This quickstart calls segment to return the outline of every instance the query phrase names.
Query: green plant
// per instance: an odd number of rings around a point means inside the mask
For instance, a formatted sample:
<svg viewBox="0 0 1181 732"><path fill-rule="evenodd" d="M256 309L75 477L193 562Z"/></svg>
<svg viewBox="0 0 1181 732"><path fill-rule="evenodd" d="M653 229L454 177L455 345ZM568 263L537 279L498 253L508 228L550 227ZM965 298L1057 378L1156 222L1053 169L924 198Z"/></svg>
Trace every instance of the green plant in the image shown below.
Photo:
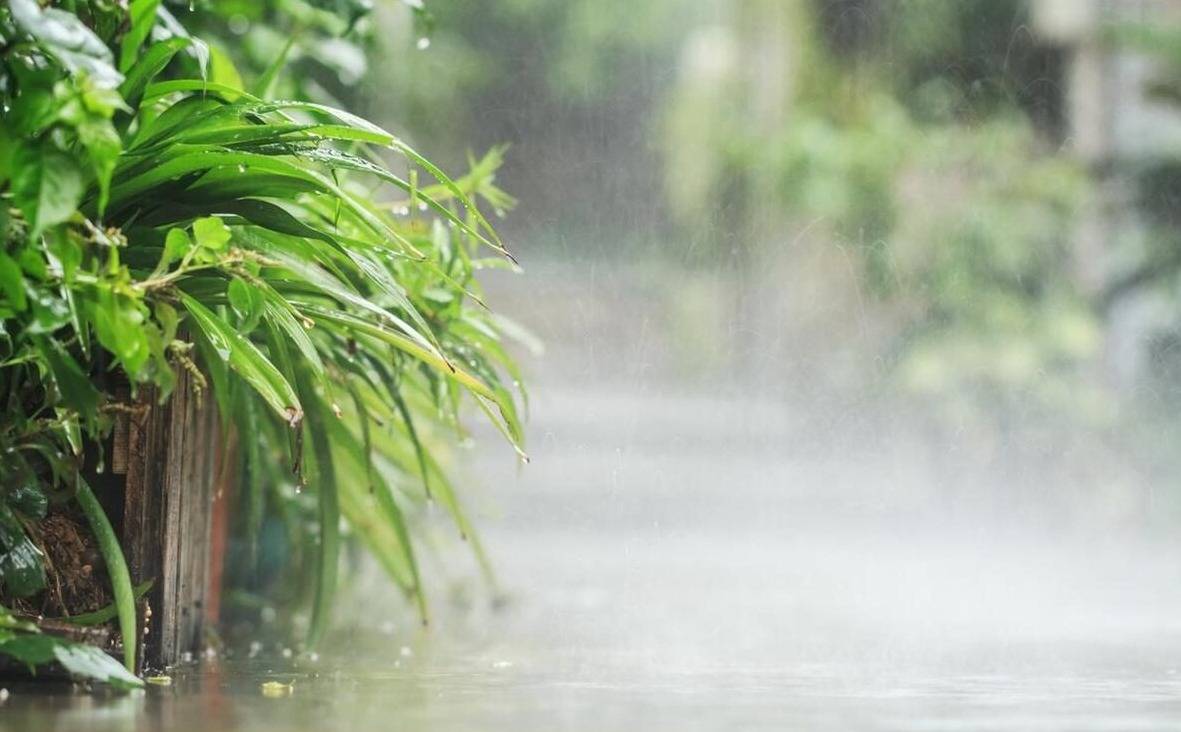
<svg viewBox="0 0 1181 732"><path fill-rule="evenodd" d="M249 427L241 452L241 530L254 541L267 512L313 512L314 523L291 522L298 551L315 553L310 644L319 639L328 623L340 551L340 518L427 613L409 525L414 508L434 496L465 534L471 529L427 436L442 429L459 429L460 404L469 398L520 452L521 426L513 391L520 378L503 342L502 321L483 307L476 275L482 268L516 266L475 202L482 197L498 208L511 201L491 183L498 152L454 181L397 137L349 113L309 101L279 101L248 93L243 86L267 94L269 69L248 85L225 56L215 57L156 0L73 2L43 9L35 0L13 0L0 9L0 98L6 111L0 130L0 379L5 418L0 426L0 597L30 598L46 586L35 527L49 507L79 501L102 547L112 579L120 575L100 509L79 481L84 458L110 432L115 414L135 407L114 397L118 377L164 401L182 368L217 402L225 434ZM129 628L130 583L116 580L114 594L122 628ZM385 154L402 158L403 175L384 162Z"/></svg>
<svg viewBox="0 0 1181 732"><path fill-rule="evenodd" d="M16 618L8 609L0 606L0 653L32 668L55 660L71 673L126 688L143 687L143 682L102 650L86 644L67 640L42 633L35 623Z"/></svg>

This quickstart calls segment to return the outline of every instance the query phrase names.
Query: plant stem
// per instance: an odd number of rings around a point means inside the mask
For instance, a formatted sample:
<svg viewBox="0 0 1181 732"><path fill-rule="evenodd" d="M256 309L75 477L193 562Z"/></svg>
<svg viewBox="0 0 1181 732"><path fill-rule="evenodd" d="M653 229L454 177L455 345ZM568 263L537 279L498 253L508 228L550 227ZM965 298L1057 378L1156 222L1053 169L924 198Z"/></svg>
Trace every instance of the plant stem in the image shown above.
<svg viewBox="0 0 1181 732"><path fill-rule="evenodd" d="M117 537L112 526L101 505L86 482L79 477L76 496L78 503L88 521L106 565L112 588L123 644L124 665L130 673L135 673L136 647L137 643L135 609L135 598L126 562Z"/></svg>

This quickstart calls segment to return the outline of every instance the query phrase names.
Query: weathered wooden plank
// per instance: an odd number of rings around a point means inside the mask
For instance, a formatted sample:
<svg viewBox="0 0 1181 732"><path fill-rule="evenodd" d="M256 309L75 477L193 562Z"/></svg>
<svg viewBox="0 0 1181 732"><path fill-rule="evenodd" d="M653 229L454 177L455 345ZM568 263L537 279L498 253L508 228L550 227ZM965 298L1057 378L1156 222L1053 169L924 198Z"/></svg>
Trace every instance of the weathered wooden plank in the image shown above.
<svg viewBox="0 0 1181 732"><path fill-rule="evenodd" d="M216 499L218 454L222 440L215 406L210 399L199 400L188 373L181 372L176 389L167 405L155 405L149 392L141 400L149 407L129 424L124 539L133 581L157 580L147 600L151 610L150 623L145 623L142 663L152 668L175 664L199 649L206 621L215 619L205 606L214 577L209 568L221 555L214 556L213 506Z"/></svg>
<svg viewBox="0 0 1181 732"><path fill-rule="evenodd" d="M161 607L164 588L161 580L163 525L161 520L163 509L163 461L156 458L163 454L170 408L155 405L156 393L148 387L140 393L139 404L142 408L131 420L129 425L127 470L125 482L123 528L122 533L125 554L133 583L137 584L150 579L155 580L153 588L141 603L139 664L157 665L161 662L158 653L160 640L151 623L151 611Z"/></svg>

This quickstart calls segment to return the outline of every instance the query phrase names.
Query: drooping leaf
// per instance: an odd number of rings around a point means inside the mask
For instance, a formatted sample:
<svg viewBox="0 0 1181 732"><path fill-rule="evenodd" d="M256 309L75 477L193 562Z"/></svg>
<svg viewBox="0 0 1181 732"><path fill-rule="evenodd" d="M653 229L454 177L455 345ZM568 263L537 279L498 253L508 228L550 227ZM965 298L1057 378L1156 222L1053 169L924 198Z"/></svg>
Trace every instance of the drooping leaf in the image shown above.
<svg viewBox="0 0 1181 732"><path fill-rule="evenodd" d="M44 337L35 340L47 361L53 380L59 390L63 405L75 411L82 419L91 420L97 412L100 396L92 381L75 360L55 339Z"/></svg>
<svg viewBox="0 0 1181 732"><path fill-rule="evenodd" d="M179 298L220 359L229 365L231 369L245 380L271 407L279 415L294 426L302 420L303 411L294 389L257 347L228 324L190 295L182 293Z"/></svg>
<svg viewBox="0 0 1181 732"><path fill-rule="evenodd" d="M339 485L334 465L333 453L327 430L327 416L321 399L315 395L315 385L306 373L297 372L301 393L305 398L307 420L303 427L312 446L312 458L309 462L312 484L317 494L319 535L315 579L315 594L307 641L310 648L316 646L327 629L336 592L340 544L340 510L338 500Z"/></svg>
<svg viewBox="0 0 1181 732"><path fill-rule="evenodd" d="M89 678L120 688L142 688L144 684L133 672L102 650L86 644L59 641L54 647L54 657L66 670L72 674ZM0 652L5 650L0 646Z"/></svg>

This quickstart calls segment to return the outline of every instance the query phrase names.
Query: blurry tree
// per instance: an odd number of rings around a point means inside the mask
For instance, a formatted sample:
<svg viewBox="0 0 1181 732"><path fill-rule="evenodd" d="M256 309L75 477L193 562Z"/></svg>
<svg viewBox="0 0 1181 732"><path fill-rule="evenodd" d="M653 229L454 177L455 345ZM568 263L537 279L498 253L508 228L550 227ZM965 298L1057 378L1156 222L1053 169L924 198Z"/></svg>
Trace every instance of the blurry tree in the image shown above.
<svg viewBox="0 0 1181 732"><path fill-rule="evenodd" d="M884 375L932 416L942 434L976 433L976 443L996 445L987 459L1007 463L1023 452L1047 450L1039 437L1048 421L1110 422L1113 402L1092 373L1102 345L1100 312L1078 290L1072 276L1074 221L1088 199L1086 171L1057 152L1062 128L1061 58L1029 36L1027 9L1022 2L986 0L736 0L728 22L701 29L687 45L679 85L667 118L667 188L674 213L687 231L708 228L721 199L730 213L714 232L715 255L737 262L747 299L734 318L749 322L765 314L753 337L793 331L776 366L783 379L809 381L832 379L832 370L823 359L811 369L792 371L793 350L829 349L840 333L858 330L833 320L875 319L867 333L893 333L886 341L860 343L864 359L857 377L863 384ZM829 283L785 311L772 303L785 298L783 283L807 279ZM807 250L817 241L825 242L820 266ZM799 335L817 316L828 320L811 326L811 341ZM738 343L738 354L766 349Z"/></svg>

